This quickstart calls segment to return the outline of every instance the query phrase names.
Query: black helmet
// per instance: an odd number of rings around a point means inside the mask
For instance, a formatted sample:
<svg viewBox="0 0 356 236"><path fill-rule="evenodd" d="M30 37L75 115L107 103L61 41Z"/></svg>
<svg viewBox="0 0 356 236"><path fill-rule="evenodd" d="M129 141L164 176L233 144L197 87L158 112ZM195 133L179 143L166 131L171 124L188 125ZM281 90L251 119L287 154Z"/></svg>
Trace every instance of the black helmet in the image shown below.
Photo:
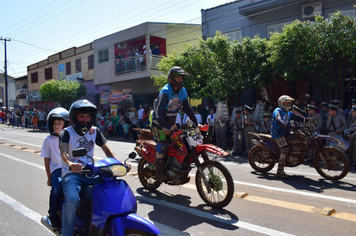
<svg viewBox="0 0 356 236"><path fill-rule="evenodd" d="M70 121L73 126L77 132L77 133L81 135L85 135L86 132L90 130L91 126L92 127L96 120L97 111L97 107L86 99L82 99L84 100L79 100L73 103L70 108L69 113ZM79 123L77 119L77 114L79 113L90 114L91 116L90 123L86 124Z"/></svg>
<svg viewBox="0 0 356 236"><path fill-rule="evenodd" d="M61 107L57 107L50 112L47 117L47 121L50 134L58 136L58 135L54 133L53 125L53 121L57 119L62 119L66 122L65 123L63 128L67 127L69 124L69 114L68 110L65 109Z"/></svg>
<svg viewBox="0 0 356 236"><path fill-rule="evenodd" d="M178 89L182 89L183 87L183 81L182 83L178 83L175 79L176 76L183 76L183 80L184 80L184 76L188 74L180 67L176 66L170 69L168 75L169 83L170 81L171 85L177 87Z"/></svg>

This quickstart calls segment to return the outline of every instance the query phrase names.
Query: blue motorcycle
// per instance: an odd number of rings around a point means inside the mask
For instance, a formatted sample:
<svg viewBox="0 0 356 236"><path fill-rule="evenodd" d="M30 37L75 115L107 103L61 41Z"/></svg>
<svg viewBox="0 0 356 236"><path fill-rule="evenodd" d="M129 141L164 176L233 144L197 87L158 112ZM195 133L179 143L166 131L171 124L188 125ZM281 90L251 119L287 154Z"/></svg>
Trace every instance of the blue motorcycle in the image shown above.
<svg viewBox="0 0 356 236"><path fill-rule="evenodd" d="M86 164L81 172L84 174L99 175L101 179L100 183L94 186L90 186L82 187L80 193L80 204L76 211L75 235L91 235L99 236L103 235L116 236L127 236L131 235L144 236L152 236L161 234L156 226L149 221L137 215L137 202L135 196L126 181L118 178L124 176L128 173L129 169L126 165L126 160L122 164L119 160L112 158L106 158L96 162L92 158L92 164ZM56 235L61 235L60 229L54 229L52 226L48 216L43 216L40 222ZM87 153L84 148L73 150L73 156L85 156Z"/></svg>

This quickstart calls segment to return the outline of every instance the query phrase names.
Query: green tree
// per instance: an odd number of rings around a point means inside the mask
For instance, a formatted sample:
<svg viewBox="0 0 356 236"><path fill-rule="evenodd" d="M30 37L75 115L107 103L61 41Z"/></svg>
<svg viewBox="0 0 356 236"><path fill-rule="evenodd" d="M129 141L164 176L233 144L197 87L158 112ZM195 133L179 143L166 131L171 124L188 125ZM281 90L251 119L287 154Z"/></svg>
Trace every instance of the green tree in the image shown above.
<svg viewBox="0 0 356 236"><path fill-rule="evenodd" d="M330 19L324 19L320 16L316 16L315 22L301 22L297 20L291 24L285 26L282 33L277 33L273 34L270 41L271 61L275 66L278 76L284 77L289 84L294 96L297 96L295 86L297 81L302 78L309 79L315 89L322 95L323 99L329 100L337 98L343 101L344 97L352 82L355 75L356 63L356 41L355 43L356 34L355 19L347 16L343 16L340 12L336 12Z"/></svg>
<svg viewBox="0 0 356 236"><path fill-rule="evenodd" d="M57 102L63 107L67 109L69 109L72 103L80 98L86 94L86 87L83 85L77 82L63 80L61 81L51 80L41 85L39 92L40 95L42 100L47 101L53 102Z"/></svg>

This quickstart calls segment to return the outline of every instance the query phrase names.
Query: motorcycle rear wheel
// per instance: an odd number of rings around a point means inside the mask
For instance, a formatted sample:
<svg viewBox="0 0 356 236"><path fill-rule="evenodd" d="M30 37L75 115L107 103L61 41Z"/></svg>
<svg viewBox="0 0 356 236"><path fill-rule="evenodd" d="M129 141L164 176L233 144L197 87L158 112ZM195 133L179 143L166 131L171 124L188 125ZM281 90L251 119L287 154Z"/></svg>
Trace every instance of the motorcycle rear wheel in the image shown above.
<svg viewBox="0 0 356 236"><path fill-rule="evenodd" d="M200 172L197 170L195 179L197 190L202 200L210 206L214 208L222 208L228 205L233 198L234 190L234 186L233 179L228 169L218 161L209 160L204 162L201 167L201 168L210 188L211 192L209 192L205 185Z"/></svg>
<svg viewBox="0 0 356 236"><path fill-rule="evenodd" d="M161 184L156 178L156 171L154 163L148 162L145 158L141 158L139 161L138 166L138 173L139 179L144 188L150 190L156 190Z"/></svg>
<svg viewBox="0 0 356 236"><path fill-rule="evenodd" d="M349 161L347 157L344 152L343 152L337 148L329 146L327 146L323 149L328 153L328 157L323 157L325 158L327 163L324 163L324 162L320 156L321 155L316 155L314 158L314 166L317 171L320 175L326 179L331 180L339 180L343 178L348 174L349 170Z"/></svg>
<svg viewBox="0 0 356 236"><path fill-rule="evenodd" d="M275 163L270 156L271 154L263 148L259 146L255 145L257 146L252 147L250 151L249 150L248 158L250 166L255 170L259 172L263 172L264 173L269 171L272 170L275 164Z"/></svg>

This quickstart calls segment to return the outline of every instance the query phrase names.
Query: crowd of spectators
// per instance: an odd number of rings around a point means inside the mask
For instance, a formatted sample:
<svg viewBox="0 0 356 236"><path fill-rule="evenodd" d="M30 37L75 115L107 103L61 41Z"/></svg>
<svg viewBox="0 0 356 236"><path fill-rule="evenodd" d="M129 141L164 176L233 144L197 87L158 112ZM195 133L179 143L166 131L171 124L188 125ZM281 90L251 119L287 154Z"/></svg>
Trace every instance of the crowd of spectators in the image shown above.
<svg viewBox="0 0 356 236"><path fill-rule="evenodd" d="M241 154L245 149L245 156L251 147L251 141L244 131L248 126L250 132L270 133L271 129L271 120L272 114L276 106L272 104L264 104L264 110L266 112L257 119L255 115L255 108L245 105L235 110L236 116L234 114L229 120L221 119L215 116L216 107L210 102L206 107L202 104L197 107L192 107L199 124L208 124L210 128L204 134L205 142L217 145L225 150L231 148L233 154ZM316 103L312 98L305 103L299 106L293 105L292 112L306 117L310 117L318 121L315 131L321 134L327 134L336 137L349 147L346 152L351 158L354 147L356 132L356 99L352 99L351 105L345 110L339 108L340 104L340 100L332 100L330 103L326 102L320 102ZM143 128L150 129L151 122L150 115L154 107L144 107L140 104L138 108L133 107L111 111L110 109L98 110L96 126L106 135L112 137L122 137L127 141L136 141L140 132L138 128ZM47 128L47 115L51 109L42 109L16 108L6 113L4 109L0 110L0 116L2 124L23 129L30 128L34 131L45 131ZM189 119L183 111L177 114L176 123L177 128L184 128ZM291 126L299 126L304 124L292 123ZM350 162L356 164L356 156L353 161L352 157ZM222 134L221 128L225 125L226 129ZM307 160L312 160L310 154ZM250 117L255 116L255 119Z"/></svg>
<svg viewBox="0 0 356 236"><path fill-rule="evenodd" d="M9 126L14 127L25 129L30 128L34 130L32 131L44 131L48 129L47 124L47 115L50 111L52 109L45 109L41 108L37 109L21 108L16 108L9 110L7 113L5 109L0 110L0 113L1 123Z"/></svg>

